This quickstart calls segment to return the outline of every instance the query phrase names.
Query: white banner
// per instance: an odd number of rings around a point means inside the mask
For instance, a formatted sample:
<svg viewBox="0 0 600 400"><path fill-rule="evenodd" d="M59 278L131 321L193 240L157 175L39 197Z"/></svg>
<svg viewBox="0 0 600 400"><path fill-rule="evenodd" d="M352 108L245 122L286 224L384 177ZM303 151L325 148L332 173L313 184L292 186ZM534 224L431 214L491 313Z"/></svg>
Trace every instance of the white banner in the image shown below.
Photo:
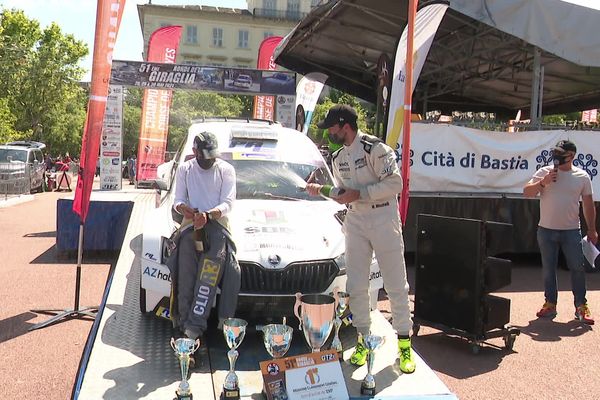
<svg viewBox="0 0 600 400"><path fill-rule="evenodd" d="M316 72L312 72L302 77L297 86L296 91L297 94L295 108L296 112L298 112L298 107L301 106L304 113L304 120L302 126L302 132L307 134L314 110L324 85L328 77L326 74Z"/></svg>
<svg viewBox="0 0 600 400"><path fill-rule="evenodd" d="M407 29L405 28L400 39L397 49L394 65L394 70L387 128L386 143L393 149L399 149L402 142L402 135L404 115L404 105L406 70L407 36ZM414 37L413 73L412 90L414 90L434 37L448 6L447 4L431 4L417 11L415 22Z"/></svg>
<svg viewBox="0 0 600 400"><path fill-rule="evenodd" d="M100 147L100 190L121 190L122 184L122 127L123 113L122 109L123 93L123 86L110 85L109 89L104 118Z"/></svg>
<svg viewBox="0 0 600 400"><path fill-rule="evenodd" d="M573 141L577 147L577 153L574 165L586 171L592 179L595 201L600 201L600 177L598 177L598 161L594 156L600 154L600 135L584 131L540 131L513 133L486 131L450 125L436 124L412 123L411 128L411 193L424 192L482 195L521 195L523 187L540 167L551 164L551 148L560 140L567 139Z"/></svg>

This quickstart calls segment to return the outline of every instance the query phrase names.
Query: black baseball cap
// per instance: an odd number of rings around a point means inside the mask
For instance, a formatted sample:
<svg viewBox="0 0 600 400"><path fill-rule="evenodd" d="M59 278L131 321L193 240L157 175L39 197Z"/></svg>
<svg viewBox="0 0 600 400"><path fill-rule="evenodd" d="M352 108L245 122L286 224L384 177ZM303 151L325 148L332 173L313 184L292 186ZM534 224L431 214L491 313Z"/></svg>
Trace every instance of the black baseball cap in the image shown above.
<svg viewBox="0 0 600 400"><path fill-rule="evenodd" d="M356 123L357 119L357 113L353 107L343 104L331 106L324 120L318 123L317 126L320 129L327 129L337 124Z"/></svg>
<svg viewBox="0 0 600 400"><path fill-rule="evenodd" d="M197 135L194 139L193 147L202 154L203 159L213 159L217 157L219 153L218 150L218 143L216 137L213 133L209 132L202 132Z"/></svg>
<svg viewBox="0 0 600 400"><path fill-rule="evenodd" d="M577 151L576 145L572 142L568 140L562 140L558 142L557 143L553 149L555 151L559 153L563 153L569 151L576 153Z"/></svg>

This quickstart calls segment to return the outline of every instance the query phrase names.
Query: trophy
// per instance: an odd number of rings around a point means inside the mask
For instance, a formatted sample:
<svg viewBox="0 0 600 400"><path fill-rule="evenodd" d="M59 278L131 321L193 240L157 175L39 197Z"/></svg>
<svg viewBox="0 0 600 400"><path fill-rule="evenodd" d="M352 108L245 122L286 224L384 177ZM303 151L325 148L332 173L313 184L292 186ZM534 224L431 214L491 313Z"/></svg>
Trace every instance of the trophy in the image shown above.
<svg viewBox="0 0 600 400"><path fill-rule="evenodd" d="M170 343L179 361L181 375L182 379L176 391L176 400L192 400L193 397L191 392L189 383L187 380L191 355L199 348L201 342L197 339L182 338L176 339L172 338Z"/></svg>
<svg viewBox="0 0 600 400"><path fill-rule="evenodd" d="M374 352L378 347L384 343L384 338L380 336L369 334L363 338L364 340L364 344L368 351L367 360L367 367L368 371L366 376L363 380L361 386L361 395L374 396L376 389L376 384L374 376L372 374L372 370L374 362Z"/></svg>
<svg viewBox="0 0 600 400"><path fill-rule="evenodd" d="M224 380L222 398L236 400L240 399L239 386L239 380L234 370L236 361L239 354L237 349L243 340L245 335L247 324L246 320L235 318L227 318L223 324L223 331L226 342L230 349L227 354L230 364L230 368Z"/></svg>
<svg viewBox="0 0 600 400"><path fill-rule="evenodd" d="M334 326L335 329L334 334L334 338L331 344L331 349L335 349L340 355L340 360L344 360L340 353L343 353L343 349L342 344L339 338L339 330L341 326L342 322L341 318L346 310L348 306L349 300L349 295L347 292L339 291L337 287L334 290L333 295L337 301L337 305L335 309L335 313Z"/></svg>
<svg viewBox="0 0 600 400"><path fill-rule="evenodd" d="M303 295L300 293L296 293L296 302L294 308L294 313L299 321L299 326L302 331L307 342L313 353L319 351L329 336L333 326L334 313L336 300L333 296L318 294L311 294Z"/></svg>
<svg viewBox="0 0 600 400"><path fill-rule="evenodd" d="M264 334L263 341L265 347L268 353L275 359L283 357L289 349L293 333L293 328L284 324L270 324L263 327L262 330Z"/></svg>

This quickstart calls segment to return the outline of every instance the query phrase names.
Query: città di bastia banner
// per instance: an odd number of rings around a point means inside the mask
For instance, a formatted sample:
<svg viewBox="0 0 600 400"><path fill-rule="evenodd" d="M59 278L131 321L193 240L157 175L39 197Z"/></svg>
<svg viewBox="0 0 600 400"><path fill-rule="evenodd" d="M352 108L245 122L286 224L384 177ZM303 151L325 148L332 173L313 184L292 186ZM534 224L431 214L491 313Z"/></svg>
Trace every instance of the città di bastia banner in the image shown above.
<svg viewBox="0 0 600 400"><path fill-rule="evenodd" d="M560 140L567 139L574 142L578 149L574 165L586 171L591 176L595 202L600 200L600 177L598 177L598 160L595 156L600 155L600 135L587 131L566 131L562 130L522 132L516 133L486 131L450 125L418 123L412 123L412 128L410 157L411 173L411 195L441 195L479 197L500 196L519 197L525 184L540 167L552 164L551 149Z"/></svg>

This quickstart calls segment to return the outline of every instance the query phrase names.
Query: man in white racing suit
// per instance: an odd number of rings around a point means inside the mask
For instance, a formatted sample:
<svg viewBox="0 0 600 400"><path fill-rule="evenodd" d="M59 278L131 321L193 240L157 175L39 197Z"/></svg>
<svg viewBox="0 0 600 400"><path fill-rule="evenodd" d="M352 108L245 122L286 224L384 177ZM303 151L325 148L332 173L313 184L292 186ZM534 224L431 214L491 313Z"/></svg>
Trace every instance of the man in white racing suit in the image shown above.
<svg viewBox="0 0 600 400"><path fill-rule="evenodd" d="M409 294L404 257L404 246L398 208L397 194L402 191L402 181L394 151L379 139L358 130L356 110L347 105L336 105L329 110L324 120L318 124L319 128L328 130L331 140L344 145L332 155L333 174L338 186L345 191L335 198L338 203L347 204L348 211L344 221L347 273L347 290L350 294L353 323L358 333L358 342L350 360L352 364L360 366L366 362L368 352L364 345L363 336L370 334L370 312L369 275L373 250L377 259L391 305L394 328L398 336L399 366L404 373L412 373L415 369L409 334L412 324L410 316ZM311 195L318 195L322 185L308 183L307 190Z"/></svg>

